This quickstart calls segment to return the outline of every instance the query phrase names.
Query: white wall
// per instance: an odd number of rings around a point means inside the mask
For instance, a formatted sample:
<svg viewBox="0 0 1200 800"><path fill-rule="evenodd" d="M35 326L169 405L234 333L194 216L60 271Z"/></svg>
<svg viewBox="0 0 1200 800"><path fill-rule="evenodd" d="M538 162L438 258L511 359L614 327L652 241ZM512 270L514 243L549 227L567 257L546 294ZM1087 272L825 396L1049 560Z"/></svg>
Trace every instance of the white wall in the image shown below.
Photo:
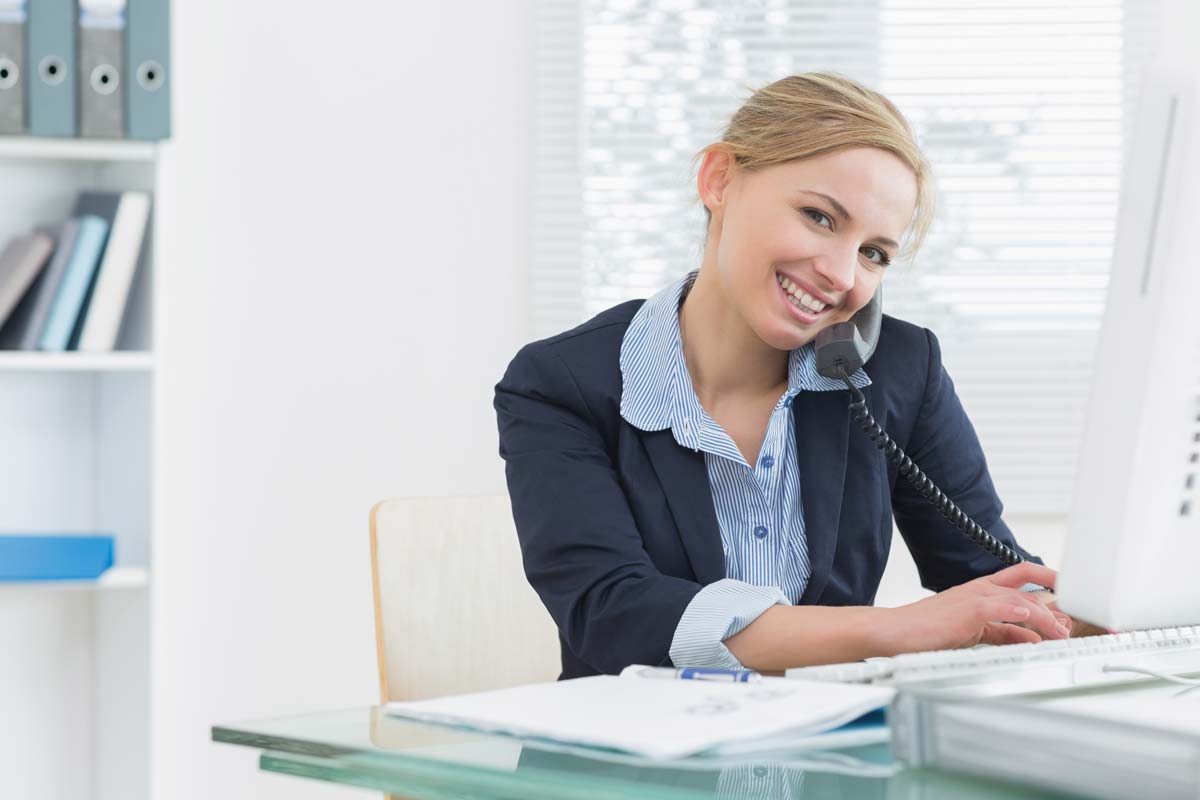
<svg viewBox="0 0 1200 800"><path fill-rule="evenodd" d="M165 169L160 256L167 282L163 342L166 501L158 511L164 530L152 564L161 612L154 621L154 797L159 798L358 797L360 792L258 772L255 752L209 742L211 724L375 702L376 691L367 519L373 501L394 494L496 493L503 489L491 389L524 337L523 293L529 222L530 14L527 1L461 4L340 2L326 15L292 2L174 2L176 129Z"/></svg>

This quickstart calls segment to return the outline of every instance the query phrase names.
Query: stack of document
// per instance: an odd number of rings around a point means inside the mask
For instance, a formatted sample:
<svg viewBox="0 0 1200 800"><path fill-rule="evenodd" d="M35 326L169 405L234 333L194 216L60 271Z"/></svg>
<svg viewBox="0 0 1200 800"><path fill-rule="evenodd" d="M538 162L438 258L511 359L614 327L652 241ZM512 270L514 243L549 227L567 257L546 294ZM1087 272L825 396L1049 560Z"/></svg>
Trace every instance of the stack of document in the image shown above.
<svg viewBox="0 0 1200 800"><path fill-rule="evenodd" d="M628 670L621 676L598 676L420 701L388 703L389 714L480 731L630 753L657 760L677 758L699 753L719 755L744 754L788 748L849 746L887 739L885 724L840 728L888 705L895 691L889 687L835 684L768 677L754 683L720 683L700 680L648 679Z"/></svg>
<svg viewBox="0 0 1200 800"><path fill-rule="evenodd" d="M1118 800L1134 797L1196 799L1200 794L1200 687L1186 688L1157 681L1098 690L1090 688L1037 695L983 699L950 693L903 690L890 710L893 751L898 758L913 766L927 766L1061 792Z"/></svg>

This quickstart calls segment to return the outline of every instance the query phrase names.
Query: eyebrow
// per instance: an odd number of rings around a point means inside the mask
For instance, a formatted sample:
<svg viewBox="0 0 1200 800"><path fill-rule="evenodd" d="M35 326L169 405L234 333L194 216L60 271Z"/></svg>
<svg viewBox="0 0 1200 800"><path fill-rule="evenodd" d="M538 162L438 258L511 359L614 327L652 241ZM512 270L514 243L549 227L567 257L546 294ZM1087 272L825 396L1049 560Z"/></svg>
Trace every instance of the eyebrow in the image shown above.
<svg viewBox="0 0 1200 800"><path fill-rule="evenodd" d="M798 189L799 192L814 195L823 198L832 205L834 209L843 219L846 223L851 223L853 218L844 206L836 199L824 193L802 189ZM871 241L886 245L898 249L899 245L896 241L885 237L874 237Z"/></svg>

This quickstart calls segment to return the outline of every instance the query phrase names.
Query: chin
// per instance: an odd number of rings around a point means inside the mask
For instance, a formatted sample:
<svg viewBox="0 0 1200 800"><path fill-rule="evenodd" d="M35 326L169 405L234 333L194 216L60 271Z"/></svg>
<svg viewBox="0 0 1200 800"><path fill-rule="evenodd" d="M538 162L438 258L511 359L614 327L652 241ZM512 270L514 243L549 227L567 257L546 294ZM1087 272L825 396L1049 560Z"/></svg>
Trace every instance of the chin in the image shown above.
<svg viewBox="0 0 1200 800"><path fill-rule="evenodd" d="M823 325L818 328L800 330L802 329L781 327L775 320L768 325L761 327L757 330L760 339L769 346L777 350L790 351L802 347L815 339L818 333L829 325Z"/></svg>

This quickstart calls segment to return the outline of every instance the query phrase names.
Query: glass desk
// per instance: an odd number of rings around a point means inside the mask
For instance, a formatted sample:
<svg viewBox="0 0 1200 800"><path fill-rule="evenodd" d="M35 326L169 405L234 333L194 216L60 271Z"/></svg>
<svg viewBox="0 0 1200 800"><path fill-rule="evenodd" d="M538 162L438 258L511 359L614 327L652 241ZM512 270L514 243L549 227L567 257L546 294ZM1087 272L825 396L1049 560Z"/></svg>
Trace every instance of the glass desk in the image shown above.
<svg viewBox="0 0 1200 800"><path fill-rule="evenodd" d="M391 717L380 707L364 707L212 727L213 741L261 749L260 768L267 771L384 791L408 798L469 798L527 800L625 800L632 799L697 800L765 798L917 800L1053 798L1059 796L928 770L905 769L892 761L886 744L824 752L793 749L747 758L694 758L660 762L458 730Z"/></svg>

